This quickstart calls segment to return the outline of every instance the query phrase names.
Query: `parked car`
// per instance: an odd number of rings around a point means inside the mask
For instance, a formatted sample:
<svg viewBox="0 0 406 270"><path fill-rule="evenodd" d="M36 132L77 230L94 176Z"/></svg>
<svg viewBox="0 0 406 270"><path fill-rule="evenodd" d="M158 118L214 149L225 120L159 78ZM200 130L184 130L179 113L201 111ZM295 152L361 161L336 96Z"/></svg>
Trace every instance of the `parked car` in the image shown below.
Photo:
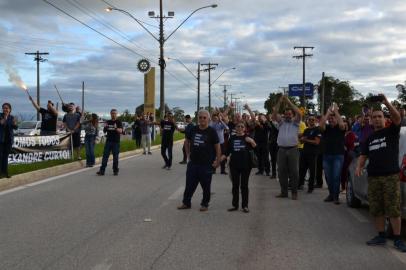
<svg viewBox="0 0 406 270"><path fill-rule="evenodd" d="M25 136L39 136L41 131L41 121L24 121L20 123L16 132L16 135Z"/></svg>
<svg viewBox="0 0 406 270"><path fill-rule="evenodd" d="M347 186L346 199L347 205L354 208L359 207L363 204L368 204L368 175L366 169L360 177L355 176L355 172L358 160L356 157L351 164L349 170L349 177ZM400 132L399 147L399 162L401 170L400 174L401 198L401 213L403 221L403 227L406 223L406 127L402 127ZM406 228L402 229L402 233L406 233ZM389 225L389 222L386 223Z"/></svg>

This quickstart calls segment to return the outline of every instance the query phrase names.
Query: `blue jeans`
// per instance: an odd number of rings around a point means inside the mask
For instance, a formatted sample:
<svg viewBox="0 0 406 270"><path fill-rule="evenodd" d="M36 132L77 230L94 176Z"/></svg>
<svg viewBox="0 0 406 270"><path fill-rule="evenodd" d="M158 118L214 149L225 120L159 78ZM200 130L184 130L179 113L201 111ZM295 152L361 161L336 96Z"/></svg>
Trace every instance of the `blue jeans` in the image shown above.
<svg viewBox="0 0 406 270"><path fill-rule="evenodd" d="M95 148L95 144L96 136L92 135L86 135L84 140L86 153L86 165L93 166L91 165L95 165L95 156L94 152Z"/></svg>
<svg viewBox="0 0 406 270"><path fill-rule="evenodd" d="M114 172L118 172L119 170L118 166L118 162L120 146L120 142L118 142L106 141L105 148L104 146L104 151L102 160L102 164L100 168L100 171L104 173L106 168L110 152L112 152L113 158L113 170Z"/></svg>
<svg viewBox="0 0 406 270"><path fill-rule="evenodd" d="M183 204L190 207L191 205L191 200L194 193L199 183L203 190L203 198L200 206L208 207L210 199L211 191L211 185L213 169L212 165L204 165L194 164L190 161L187 166L186 177L186 185L183 200Z"/></svg>
<svg viewBox="0 0 406 270"><path fill-rule="evenodd" d="M344 160L344 155L323 155L323 168L325 173L326 181L328 186L329 192L329 196L333 198L334 200L338 200L340 191L340 189L341 173Z"/></svg>

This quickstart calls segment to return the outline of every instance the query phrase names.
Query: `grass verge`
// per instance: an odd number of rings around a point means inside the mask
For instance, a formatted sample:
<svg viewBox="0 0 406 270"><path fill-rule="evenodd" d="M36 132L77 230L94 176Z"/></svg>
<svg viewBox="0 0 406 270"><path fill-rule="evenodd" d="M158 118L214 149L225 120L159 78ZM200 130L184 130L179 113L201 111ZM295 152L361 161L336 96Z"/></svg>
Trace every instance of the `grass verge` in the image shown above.
<svg viewBox="0 0 406 270"><path fill-rule="evenodd" d="M47 161L36 163L29 164L11 165L9 167L9 172L12 176L37 170L49 168L60 165L70 163L77 160L55 160L53 161ZM120 153L136 150L137 148L134 141L130 139L123 139L120 143ZM104 143L100 143L95 146L95 157L102 157L104 147ZM180 140L184 139L184 133L175 132L174 137L174 141ZM155 139L152 143L152 145L159 145L161 142L161 136L157 135ZM85 159L85 150L82 146L81 152L81 156L84 161Z"/></svg>

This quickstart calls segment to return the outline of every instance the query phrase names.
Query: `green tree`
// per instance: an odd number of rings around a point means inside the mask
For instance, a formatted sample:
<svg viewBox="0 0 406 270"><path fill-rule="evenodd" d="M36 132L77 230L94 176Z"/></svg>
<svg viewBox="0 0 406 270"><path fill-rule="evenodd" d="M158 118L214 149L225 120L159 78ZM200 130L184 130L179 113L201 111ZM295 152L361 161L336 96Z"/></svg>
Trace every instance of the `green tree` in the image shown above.
<svg viewBox="0 0 406 270"><path fill-rule="evenodd" d="M339 106L341 114L347 116L351 117L361 113L362 106L365 101L360 93L353 87L352 87L348 81L340 81L340 80L330 76L324 77L324 88L325 86L324 95L324 107L325 109L324 114L334 101ZM319 104L321 104L320 98L321 96L322 87L319 87ZM319 85L323 85L322 79L320 80Z"/></svg>
<svg viewBox="0 0 406 270"><path fill-rule="evenodd" d="M185 114L184 110L180 109L180 107L174 107L172 110L174 117L175 121L180 122L182 122L184 119L184 114Z"/></svg>
<svg viewBox="0 0 406 270"><path fill-rule="evenodd" d="M268 114L272 113L273 108L277 103L282 95L282 93L277 93L271 92L269 95L268 99L264 102L264 107L267 111L267 115ZM297 106L299 106L299 100L295 97L289 97L289 98L292 102L294 104ZM283 104L282 105L280 108L279 114L280 113L282 113L287 105Z"/></svg>
<svg viewBox="0 0 406 270"><path fill-rule="evenodd" d="M405 85L399 84L396 87L397 91L398 89L399 95L398 93L398 98L402 104L405 104L406 102L406 89Z"/></svg>

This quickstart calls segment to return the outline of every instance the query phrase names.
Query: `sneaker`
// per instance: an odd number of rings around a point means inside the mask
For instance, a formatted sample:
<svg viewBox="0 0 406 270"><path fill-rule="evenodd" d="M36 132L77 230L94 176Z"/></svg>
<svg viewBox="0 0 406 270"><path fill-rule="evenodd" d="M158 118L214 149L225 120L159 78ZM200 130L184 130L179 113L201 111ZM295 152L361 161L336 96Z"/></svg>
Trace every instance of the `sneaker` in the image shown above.
<svg viewBox="0 0 406 270"><path fill-rule="evenodd" d="M324 200L324 202L333 202L334 200L331 196L327 196Z"/></svg>
<svg viewBox="0 0 406 270"><path fill-rule="evenodd" d="M226 175L228 175L228 173L224 171L225 172L221 172L221 174Z"/></svg>
<svg viewBox="0 0 406 270"><path fill-rule="evenodd" d="M167 170L171 170L171 167L167 166L166 169Z"/></svg>
<svg viewBox="0 0 406 270"><path fill-rule="evenodd" d="M340 203L339 199L335 199L337 200L334 200L334 204L337 205L341 204Z"/></svg>
<svg viewBox="0 0 406 270"><path fill-rule="evenodd" d="M204 206L200 206L202 207L198 210L201 212L204 212L208 211L208 207Z"/></svg>
<svg viewBox="0 0 406 270"><path fill-rule="evenodd" d="M248 207L244 207L242 210L242 212L247 213L249 213L249 211Z"/></svg>
<svg viewBox="0 0 406 270"><path fill-rule="evenodd" d="M180 164L187 164L187 161L182 161L180 162L178 163Z"/></svg>
<svg viewBox="0 0 406 270"><path fill-rule="evenodd" d="M96 174L100 176L103 176L104 174L104 172L100 171L99 170Z"/></svg>
<svg viewBox="0 0 406 270"><path fill-rule="evenodd" d="M114 176L118 176L118 172L116 170L113 174Z"/></svg>
<svg viewBox="0 0 406 270"><path fill-rule="evenodd" d="M276 179L276 175L274 174L271 174L273 175L269 177L272 179Z"/></svg>
<svg viewBox="0 0 406 270"><path fill-rule="evenodd" d="M281 193L277 195L276 194L276 198L286 198L289 196Z"/></svg>
<svg viewBox="0 0 406 270"><path fill-rule="evenodd" d="M161 168L164 169L168 168L167 167L167 165L165 165Z"/></svg>
<svg viewBox="0 0 406 270"><path fill-rule="evenodd" d="M401 240L395 240L394 243L394 247L400 251L402 252L406 252L406 244Z"/></svg>
<svg viewBox="0 0 406 270"><path fill-rule="evenodd" d="M152 155L152 152L148 152L148 155Z"/></svg>
<svg viewBox="0 0 406 270"><path fill-rule="evenodd" d="M227 209L228 212L237 211L238 209L238 207L234 207Z"/></svg>
<svg viewBox="0 0 406 270"><path fill-rule="evenodd" d="M386 238L378 235L379 236L376 236L372 239L366 242L366 243L368 246L372 246L385 245L386 243Z"/></svg>
<svg viewBox="0 0 406 270"><path fill-rule="evenodd" d="M191 207L192 206L188 206L184 204L181 205L176 208L179 210L190 209Z"/></svg>

